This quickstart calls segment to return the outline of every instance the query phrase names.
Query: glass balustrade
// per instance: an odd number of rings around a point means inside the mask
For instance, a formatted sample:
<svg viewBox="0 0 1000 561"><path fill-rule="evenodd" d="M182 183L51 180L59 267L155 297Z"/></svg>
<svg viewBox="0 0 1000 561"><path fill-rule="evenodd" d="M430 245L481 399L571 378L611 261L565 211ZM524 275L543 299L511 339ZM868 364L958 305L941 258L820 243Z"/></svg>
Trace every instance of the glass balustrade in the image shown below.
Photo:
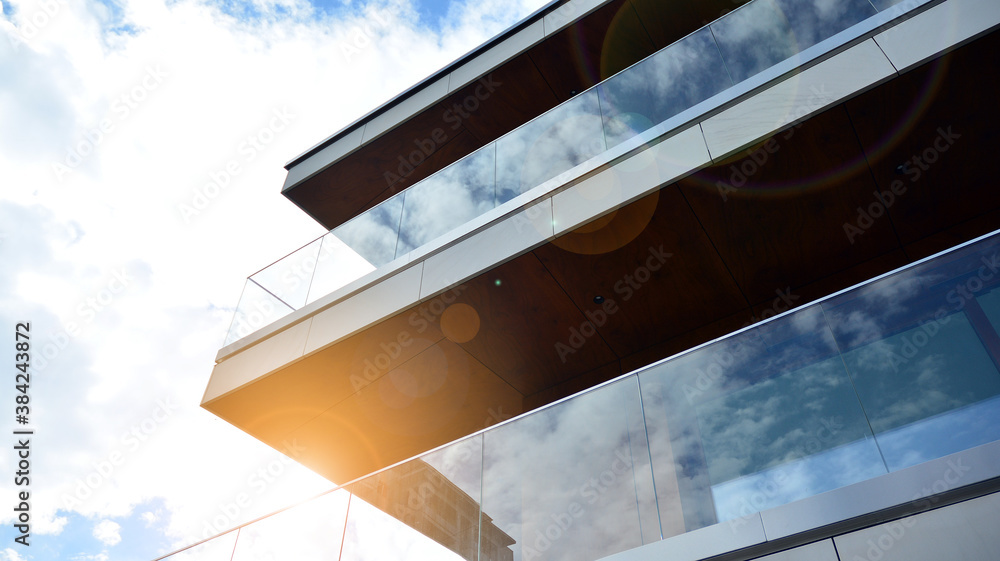
<svg viewBox="0 0 1000 561"><path fill-rule="evenodd" d="M295 309L316 300L434 240L490 210L599 155L650 128L725 91L755 75L878 13L868 0L821 1L815 0L754 0L611 77L345 223L254 277L260 287ZM237 305L237 315L256 305L254 292ZM894 5L888 0L876 3L884 10ZM229 333L227 344L242 337ZM927 0L911 1L908 10ZM234 322L233 329L245 326L245 322Z"/></svg>
<svg viewBox="0 0 1000 561"><path fill-rule="evenodd" d="M987 238L749 328L549 406L521 416L345 486L340 490L239 529L233 560L376 559L529 561L534 559L587 561L803 499L1000 439L1000 232ZM171 559L226 560L236 531Z"/></svg>

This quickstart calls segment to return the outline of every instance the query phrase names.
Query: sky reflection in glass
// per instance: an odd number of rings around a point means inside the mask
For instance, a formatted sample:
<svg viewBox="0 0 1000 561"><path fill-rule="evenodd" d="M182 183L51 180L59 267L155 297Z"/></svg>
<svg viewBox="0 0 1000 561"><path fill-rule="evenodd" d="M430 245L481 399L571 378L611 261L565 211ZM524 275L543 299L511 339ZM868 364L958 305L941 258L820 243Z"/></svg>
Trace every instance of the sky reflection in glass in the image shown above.
<svg viewBox="0 0 1000 561"><path fill-rule="evenodd" d="M482 458L481 437L475 437L455 444L363 479L347 487L355 496L392 517L395 525L404 524L468 561L476 561L479 544ZM487 540L497 540L495 528L484 524L484 535Z"/></svg>
<svg viewBox="0 0 1000 561"><path fill-rule="evenodd" d="M757 0L742 7L710 25L734 81L738 83L867 18L877 12L867 0Z"/></svg>
<svg viewBox="0 0 1000 561"><path fill-rule="evenodd" d="M551 110L499 139L496 143L496 166L497 202L501 204L584 162L606 150L597 91L592 89Z"/></svg>
<svg viewBox="0 0 1000 561"><path fill-rule="evenodd" d="M495 144L490 144L415 185L405 192L396 258L435 239L483 214L496 206L495 186Z"/></svg>
<svg viewBox="0 0 1000 561"><path fill-rule="evenodd" d="M708 28L703 28L606 81L598 87L609 149L614 146L666 120L722 91L732 85L721 56Z"/></svg>
<svg viewBox="0 0 1000 561"><path fill-rule="evenodd" d="M403 196L397 196L389 199L333 230L334 234L376 268L394 260L403 203Z"/></svg>
<svg viewBox="0 0 1000 561"><path fill-rule="evenodd" d="M626 402L639 401L635 379L611 385L488 431L484 436L483 512L492 517L494 523L517 542L511 546L514 561L528 561L535 559L577 561L581 559L595 559L642 545L641 525L655 523L655 507L649 495L637 499L637 489L650 474L639 456L646 457L645 449L631 447L632 440Z"/></svg>

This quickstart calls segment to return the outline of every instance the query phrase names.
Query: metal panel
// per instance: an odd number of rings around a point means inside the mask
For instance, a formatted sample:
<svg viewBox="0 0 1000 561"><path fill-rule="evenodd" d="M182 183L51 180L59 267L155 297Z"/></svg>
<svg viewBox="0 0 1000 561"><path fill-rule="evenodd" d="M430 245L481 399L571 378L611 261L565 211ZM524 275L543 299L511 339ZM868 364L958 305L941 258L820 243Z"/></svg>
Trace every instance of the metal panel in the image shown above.
<svg viewBox="0 0 1000 561"><path fill-rule="evenodd" d="M875 40L898 71L902 71L950 49L1000 23L1000 3L995 0L948 0L875 36Z"/></svg>
<svg viewBox="0 0 1000 561"><path fill-rule="evenodd" d="M759 558L757 561L838 561L838 557L837 552L834 546L833 540L828 539L823 541L817 542Z"/></svg>
<svg viewBox="0 0 1000 561"><path fill-rule="evenodd" d="M544 33L547 37L580 19L586 14L604 4L610 0L571 0L543 17Z"/></svg>
<svg viewBox="0 0 1000 561"><path fill-rule="evenodd" d="M945 559L953 559L965 561L995 561L1000 555L1000 535L997 531L997 522L1000 518L1000 494L993 494L836 537L835 542L842 559L849 560L862 559L886 561L935 561Z"/></svg>
<svg viewBox="0 0 1000 561"><path fill-rule="evenodd" d="M696 125L687 129L592 176L553 196L553 213L556 236L569 231L591 220L655 190L665 183L674 180L711 162L700 127Z"/></svg>
<svg viewBox="0 0 1000 561"><path fill-rule="evenodd" d="M240 352L215 366L202 401L204 403L282 367L302 357L312 321L311 317L287 329Z"/></svg>
<svg viewBox="0 0 1000 561"><path fill-rule="evenodd" d="M421 111L444 98L448 93L448 77L446 76L424 87L417 92L371 120L366 125L362 142L367 143L387 131L404 122Z"/></svg>
<svg viewBox="0 0 1000 561"><path fill-rule="evenodd" d="M895 74L893 67L874 41L866 40L771 87L706 120L702 124L712 158L717 161L773 133L798 122L834 103L861 92Z"/></svg>
<svg viewBox="0 0 1000 561"><path fill-rule="evenodd" d="M289 168L282 190L284 192L318 172L361 146L367 124L360 126L340 139L332 143L307 159Z"/></svg>
<svg viewBox="0 0 1000 561"><path fill-rule="evenodd" d="M489 71L524 51L544 38L543 21L539 19L507 39L454 70L450 75L449 92L454 91L483 75Z"/></svg>
<svg viewBox="0 0 1000 561"><path fill-rule="evenodd" d="M745 548L765 542L766 538L759 514L755 514L685 533L657 542L607 557L601 561L648 561L668 559L672 561L695 561Z"/></svg>
<svg viewBox="0 0 1000 561"><path fill-rule="evenodd" d="M953 489L1000 476L1000 441L997 441L908 468L762 512L761 516L769 539L774 540L892 507Z"/></svg>
<svg viewBox="0 0 1000 561"><path fill-rule="evenodd" d="M326 346L412 305L417 301L423 264L417 264L313 316L312 325L306 344L305 350L307 354Z"/></svg>
<svg viewBox="0 0 1000 561"><path fill-rule="evenodd" d="M454 284L506 261L511 258L535 247L552 237L551 198L546 198L446 249L425 260L420 296L422 298L436 294Z"/></svg>

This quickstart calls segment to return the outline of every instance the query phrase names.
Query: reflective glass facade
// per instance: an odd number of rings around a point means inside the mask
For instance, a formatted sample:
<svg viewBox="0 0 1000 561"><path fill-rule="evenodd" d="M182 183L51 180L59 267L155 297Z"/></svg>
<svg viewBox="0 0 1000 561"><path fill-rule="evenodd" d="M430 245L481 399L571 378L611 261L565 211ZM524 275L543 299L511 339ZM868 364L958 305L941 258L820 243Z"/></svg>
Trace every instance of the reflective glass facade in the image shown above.
<svg viewBox="0 0 1000 561"><path fill-rule="evenodd" d="M1000 233L989 237L738 332L374 474L314 500L253 523L169 558L194 560L319 559L591 560L826 492L1000 439Z"/></svg>
<svg viewBox="0 0 1000 561"><path fill-rule="evenodd" d="M708 111L734 86L879 13L868 0L833 2L778 0L754 0L589 89L367 211L250 278L225 343L232 343L257 329L442 236L477 217L609 150L625 141L700 104ZM268 292L281 302L262 325L250 321L252 312L260 307L260 291ZM909 2L907 10L925 2ZM880 11L893 4L879 2Z"/></svg>

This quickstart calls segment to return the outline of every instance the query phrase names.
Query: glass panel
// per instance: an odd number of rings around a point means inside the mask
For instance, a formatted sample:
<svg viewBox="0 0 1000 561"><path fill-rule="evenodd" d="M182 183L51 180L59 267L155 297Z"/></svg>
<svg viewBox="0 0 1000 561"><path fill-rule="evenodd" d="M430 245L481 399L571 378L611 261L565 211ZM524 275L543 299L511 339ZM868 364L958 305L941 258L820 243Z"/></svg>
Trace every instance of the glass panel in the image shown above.
<svg viewBox="0 0 1000 561"><path fill-rule="evenodd" d="M738 83L796 54L798 49L788 22L773 0L757 0L743 6L710 25L734 83Z"/></svg>
<svg viewBox="0 0 1000 561"><path fill-rule="evenodd" d="M376 268L393 260L395 255L404 192L385 201L331 231L335 236L356 252L372 266Z"/></svg>
<svg viewBox="0 0 1000 561"><path fill-rule="evenodd" d="M931 0L872 0L872 3L878 11L882 12L897 5L899 7L893 8L894 12L901 14L926 3Z"/></svg>
<svg viewBox="0 0 1000 561"><path fill-rule="evenodd" d="M223 346L228 345L250 334L293 311L289 306L266 291L249 278L245 284L244 290L236 309L232 323Z"/></svg>
<svg viewBox="0 0 1000 561"><path fill-rule="evenodd" d="M477 151L408 189L405 195L399 243L395 252L398 257L450 231L495 207L495 144L491 144Z"/></svg>
<svg viewBox="0 0 1000 561"><path fill-rule="evenodd" d="M622 394L627 422L628 438L637 503L642 543L651 543L662 539L662 535L657 507L655 490L642 404L640 397L638 377L633 376L618 382L622 387Z"/></svg>
<svg viewBox="0 0 1000 561"><path fill-rule="evenodd" d="M241 528L232 561L318 561L338 558L347 515L349 494L345 491L338 490L273 515Z"/></svg>
<svg viewBox="0 0 1000 561"><path fill-rule="evenodd" d="M634 380L625 380L576 397L484 433L483 512L514 542L507 546L483 547L483 559L544 560L571 560L596 559L642 545L641 527L644 523L655 524L655 520L642 520L640 514L647 503L637 497L637 487L650 475L642 473L646 451L640 442L633 446L626 409L628 400L634 400L637 387Z"/></svg>
<svg viewBox="0 0 1000 561"><path fill-rule="evenodd" d="M237 537L237 531L232 531L215 537L204 543L166 557L162 561L230 561L232 557Z"/></svg>
<svg viewBox="0 0 1000 561"><path fill-rule="evenodd" d="M299 249L250 277L250 279L292 308L297 309L305 305L310 283L313 277L320 249L322 237Z"/></svg>
<svg viewBox="0 0 1000 561"><path fill-rule="evenodd" d="M466 561L476 561L479 544L481 488L482 436L465 440L353 483L348 488L355 496L457 554ZM487 536L492 536L493 528L483 528Z"/></svg>
<svg viewBox="0 0 1000 561"><path fill-rule="evenodd" d="M606 150L597 91L592 89L536 118L498 140L496 146L497 204L501 204L515 197Z"/></svg>
<svg viewBox="0 0 1000 561"><path fill-rule="evenodd" d="M763 510L882 474L886 471L830 331L819 308L815 306L691 353L639 374L664 536L674 535Z"/></svg>
<svg viewBox="0 0 1000 561"><path fill-rule="evenodd" d="M996 301L997 276L984 266L982 248L966 250L897 274L852 293L833 299L824 304L857 390L889 469L896 470L1000 438L1000 376L996 364L1000 343L993 321L998 320ZM990 278L983 280L978 271L986 271Z"/></svg>
<svg viewBox="0 0 1000 561"><path fill-rule="evenodd" d="M788 21L794 35L794 39L800 52L876 14L876 10L868 0L773 0Z"/></svg>
<svg viewBox="0 0 1000 561"><path fill-rule="evenodd" d="M349 247L339 238L331 232L324 236L317 260L315 272L308 292L307 303L311 303L329 294L377 268L366 260L358 253Z"/></svg>
<svg viewBox="0 0 1000 561"><path fill-rule="evenodd" d="M732 84L719 51L708 28L703 28L606 81L598 88L601 98L601 106L605 119L605 131L609 148L641 132L666 120L724 90Z"/></svg>
<svg viewBox="0 0 1000 561"><path fill-rule="evenodd" d="M863 20L877 12L867 0L755 0L711 24L724 59L735 82L740 82Z"/></svg>
<svg viewBox="0 0 1000 561"><path fill-rule="evenodd" d="M395 560L418 561L462 561L462 557L429 537L368 503L357 496L352 496L350 506L342 553L339 561L376 561Z"/></svg>

